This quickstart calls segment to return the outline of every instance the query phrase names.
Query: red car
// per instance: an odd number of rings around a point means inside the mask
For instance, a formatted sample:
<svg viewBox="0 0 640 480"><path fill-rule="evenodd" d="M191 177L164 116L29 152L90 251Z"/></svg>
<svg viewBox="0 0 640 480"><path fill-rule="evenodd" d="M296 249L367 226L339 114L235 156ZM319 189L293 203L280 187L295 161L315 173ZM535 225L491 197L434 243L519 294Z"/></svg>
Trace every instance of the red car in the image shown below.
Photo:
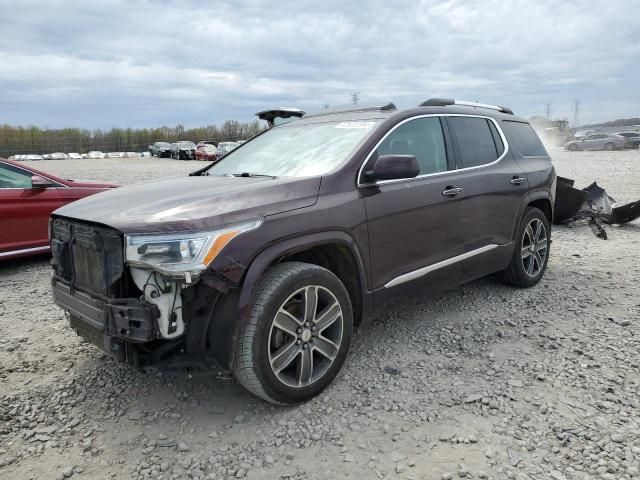
<svg viewBox="0 0 640 480"><path fill-rule="evenodd" d="M48 237L48 222L51 212L64 205L84 197L119 186L111 183L88 183L65 180L15 162L0 158L0 260L48 252L50 249Z"/></svg>
<svg viewBox="0 0 640 480"><path fill-rule="evenodd" d="M218 150L216 146L209 144L202 144L197 147L195 154L195 160L213 161L217 160L220 155Z"/></svg>

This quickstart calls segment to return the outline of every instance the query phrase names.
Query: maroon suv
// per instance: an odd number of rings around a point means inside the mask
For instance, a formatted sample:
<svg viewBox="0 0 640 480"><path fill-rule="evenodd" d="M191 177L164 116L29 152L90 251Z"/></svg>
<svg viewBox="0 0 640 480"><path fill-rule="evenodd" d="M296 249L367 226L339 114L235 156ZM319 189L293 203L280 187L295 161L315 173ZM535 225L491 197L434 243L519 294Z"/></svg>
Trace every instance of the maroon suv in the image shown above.
<svg viewBox="0 0 640 480"><path fill-rule="evenodd" d="M502 107L432 98L416 108L397 110L393 104L373 108L308 115L255 136L216 163L184 177L129 186L79 201L55 211L51 227L54 299L70 316L71 328L118 359L139 365L160 362L178 355L209 355L230 372L251 392L273 403L298 403L317 395L333 380L346 358L353 330L386 301L405 292L407 287L427 294L494 273L516 287L532 287L542 278L548 261L556 176L549 156L528 122Z"/></svg>

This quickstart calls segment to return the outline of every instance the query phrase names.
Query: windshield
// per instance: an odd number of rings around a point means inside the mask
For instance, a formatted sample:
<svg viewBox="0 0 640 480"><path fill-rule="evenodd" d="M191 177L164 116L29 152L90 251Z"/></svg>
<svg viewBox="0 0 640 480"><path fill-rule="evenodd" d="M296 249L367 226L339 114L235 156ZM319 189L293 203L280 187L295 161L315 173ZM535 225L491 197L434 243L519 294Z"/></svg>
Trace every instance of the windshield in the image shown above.
<svg viewBox="0 0 640 480"><path fill-rule="evenodd" d="M170 146L170 144L165 142L157 142L156 145L158 147L166 147Z"/></svg>
<svg viewBox="0 0 640 480"><path fill-rule="evenodd" d="M225 175L247 173L258 175L301 177L326 174L341 165L359 142L370 132L377 120L334 122L312 124L299 124L295 122L269 130L251 141L227 154L223 159L208 170L208 175Z"/></svg>

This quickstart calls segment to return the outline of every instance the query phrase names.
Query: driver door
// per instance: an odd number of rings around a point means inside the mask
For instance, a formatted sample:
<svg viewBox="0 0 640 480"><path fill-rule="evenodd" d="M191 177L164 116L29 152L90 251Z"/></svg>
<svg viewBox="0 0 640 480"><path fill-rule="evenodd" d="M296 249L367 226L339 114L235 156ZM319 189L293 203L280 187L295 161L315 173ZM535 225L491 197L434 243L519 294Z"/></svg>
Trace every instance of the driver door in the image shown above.
<svg viewBox="0 0 640 480"><path fill-rule="evenodd" d="M63 201L56 187L34 188L31 183L31 172L12 165L0 163L0 255L7 252L41 247L44 251L49 244L48 235L48 220L52 211L62 206Z"/></svg>
<svg viewBox="0 0 640 480"><path fill-rule="evenodd" d="M369 184L361 182L360 187L364 200L368 224L371 279L371 285L381 299L401 285L409 287L416 284L413 280L421 279L427 282L418 282L425 288L430 285L441 289L458 282L462 274L461 263L447 261L463 252L464 240L459 228L460 202L457 197L445 195L455 182L455 172L449 170L454 160L447 153L451 151L441 118L434 116L412 118L400 124L390 131L368 158L367 165L372 165L380 155L393 154L406 154L415 156L420 166L420 174L415 178L396 180L384 180Z"/></svg>

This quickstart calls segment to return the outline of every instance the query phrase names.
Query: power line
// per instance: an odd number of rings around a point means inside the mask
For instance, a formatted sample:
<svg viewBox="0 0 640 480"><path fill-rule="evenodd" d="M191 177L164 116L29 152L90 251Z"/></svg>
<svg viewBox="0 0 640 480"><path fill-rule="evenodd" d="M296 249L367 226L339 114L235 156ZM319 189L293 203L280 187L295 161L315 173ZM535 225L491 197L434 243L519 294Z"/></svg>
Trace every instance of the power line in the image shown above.
<svg viewBox="0 0 640 480"><path fill-rule="evenodd" d="M581 99L578 99L574 100L574 120L573 125L574 123L574 129L578 129L580 125L580 111Z"/></svg>

